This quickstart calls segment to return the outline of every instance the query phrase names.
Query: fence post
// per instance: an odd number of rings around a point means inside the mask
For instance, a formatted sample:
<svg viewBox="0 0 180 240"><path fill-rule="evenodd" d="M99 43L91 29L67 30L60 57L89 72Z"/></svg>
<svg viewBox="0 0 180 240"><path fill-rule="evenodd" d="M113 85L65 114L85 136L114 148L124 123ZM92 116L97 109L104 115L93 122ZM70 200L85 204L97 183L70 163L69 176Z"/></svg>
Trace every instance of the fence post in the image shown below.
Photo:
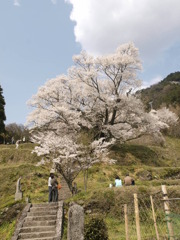
<svg viewBox="0 0 180 240"><path fill-rule="evenodd" d="M127 204L125 204L124 206L124 210L125 224L125 230L126 236L126 240L129 240L128 225L128 221L127 208Z"/></svg>
<svg viewBox="0 0 180 240"><path fill-rule="evenodd" d="M154 209L154 205L152 196L150 195L151 204L153 217L154 225L156 233L157 240L161 239L159 237L159 235L157 225L155 213Z"/></svg>
<svg viewBox="0 0 180 240"><path fill-rule="evenodd" d="M168 197L167 192L166 185L163 185L161 186L163 194L164 206L166 218L168 230L169 238L171 240L175 239L174 238L174 234L171 220L170 215L170 211Z"/></svg>
<svg viewBox="0 0 180 240"><path fill-rule="evenodd" d="M140 225L139 210L138 205L138 201L137 194L134 194L134 203L135 211L136 225L137 239L137 240L141 240Z"/></svg>

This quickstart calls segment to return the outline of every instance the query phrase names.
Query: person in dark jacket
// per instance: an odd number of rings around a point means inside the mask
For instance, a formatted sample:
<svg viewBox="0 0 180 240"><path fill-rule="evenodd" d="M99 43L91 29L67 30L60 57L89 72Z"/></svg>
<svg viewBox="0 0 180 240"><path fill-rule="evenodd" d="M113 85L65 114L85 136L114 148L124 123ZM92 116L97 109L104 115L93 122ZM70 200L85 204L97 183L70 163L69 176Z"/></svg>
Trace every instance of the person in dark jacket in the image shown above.
<svg viewBox="0 0 180 240"><path fill-rule="evenodd" d="M57 202L58 200L58 182L54 175L51 177L52 194L52 202Z"/></svg>

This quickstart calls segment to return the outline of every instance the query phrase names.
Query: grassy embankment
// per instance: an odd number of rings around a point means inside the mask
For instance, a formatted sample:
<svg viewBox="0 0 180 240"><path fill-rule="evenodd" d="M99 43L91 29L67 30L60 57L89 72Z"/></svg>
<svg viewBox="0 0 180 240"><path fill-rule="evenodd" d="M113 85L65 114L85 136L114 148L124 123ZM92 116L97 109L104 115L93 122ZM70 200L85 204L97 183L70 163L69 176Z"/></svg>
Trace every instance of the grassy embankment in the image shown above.
<svg viewBox="0 0 180 240"><path fill-rule="evenodd" d="M49 166L43 166L37 167L36 164L40 160L36 155L31 153L32 149L34 148L34 144L23 144L19 146L19 149L15 149L15 145L0 145L0 240L6 240L10 239L12 234L14 230L15 222L17 216L24 206L25 198L28 197L34 202L38 202L47 201L47 180L49 173ZM15 202L14 198L16 189L16 182L20 176L22 177L21 184L22 189L23 193L23 200L19 202Z"/></svg>
<svg viewBox="0 0 180 240"><path fill-rule="evenodd" d="M146 214L150 214L145 211L149 208L149 194L155 194L157 207L159 207L158 204L162 206L162 196L160 193L157 198L156 193L161 192L161 185L163 184L167 185L167 189L171 196L180 197L180 139L170 138L166 138L166 147L154 146L130 145L114 146L109 157L118 161L115 165L97 165L90 169L89 170L88 189L86 193L83 189L83 174L80 174L76 180L77 184L81 191L79 194L68 201L74 201L84 206L86 214L86 219L88 219L90 215L95 216L99 215L105 220L108 227L109 239L114 240L125 237L124 221L123 216L123 204L129 204L133 209L133 193L138 193L139 199L141 199L144 206L142 210L143 217L145 218L144 225L141 224L142 235L148 239L146 234L150 225L153 232L153 222L147 223L148 218ZM114 183L115 176L118 175L123 179L125 176L127 172L135 179L136 185L135 187L130 187L114 188L112 189L108 188L109 183ZM163 220L159 221L161 233L165 232L166 225ZM136 240L136 233L135 228L131 230L131 234ZM178 209L177 205L172 208ZM133 225L135 226L134 218L133 221ZM180 200L178 204L180 208ZM149 239L153 239L151 235Z"/></svg>
<svg viewBox="0 0 180 240"><path fill-rule="evenodd" d="M113 240L117 240L120 232L121 232L122 224L120 217L121 215L121 205L128 202L131 197L133 192L143 193L143 197L151 192L156 192L160 190L160 185L165 184L169 186L174 186L173 191L178 192L180 188L179 182L180 172L180 139L166 138L166 147L133 145L114 146L109 157L117 160L116 165L97 165L89 170L88 188L87 192L84 191L83 180L83 176L81 173L76 180L80 192L74 197L66 202L68 208L68 202L72 200L78 202L84 206L86 212L90 211L90 215L102 215L105 217L109 233L109 238ZM22 209L24 200L20 203L15 203L14 198L16 182L19 177L22 176L22 189L24 193L24 199L29 196L32 202L46 202L48 193L47 190L47 181L51 165L37 167L36 165L39 159L36 155L31 153L34 146L33 144L23 144L16 150L14 145L1 145L0 148L0 209L0 218L1 222L0 231L0 239L5 240L9 240L14 229L15 221L18 212ZM116 173L123 179L127 172L135 178L136 186L128 191L128 188L114 189L108 189L109 183L113 183ZM151 180L144 180L150 175ZM89 214L86 214L87 218Z"/></svg>

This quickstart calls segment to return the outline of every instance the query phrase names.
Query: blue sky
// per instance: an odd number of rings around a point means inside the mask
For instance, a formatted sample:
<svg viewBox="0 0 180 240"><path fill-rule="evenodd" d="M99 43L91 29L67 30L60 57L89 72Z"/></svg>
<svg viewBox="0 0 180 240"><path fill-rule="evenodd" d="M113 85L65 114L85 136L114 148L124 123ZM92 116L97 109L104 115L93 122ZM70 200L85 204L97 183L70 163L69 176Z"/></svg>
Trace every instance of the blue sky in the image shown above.
<svg viewBox="0 0 180 240"><path fill-rule="evenodd" d="M83 49L93 54L104 54L112 52L116 49L118 45L132 40L139 49L144 69L140 76L144 81L145 86L155 83L162 79L170 73L180 70L180 0L174 0L97 0L0 0L0 85L2 86L6 104L5 110L7 119L6 124L15 122L24 124L29 110L26 103L48 79L52 78L62 73L66 74L67 69L72 65L72 56L79 53Z"/></svg>

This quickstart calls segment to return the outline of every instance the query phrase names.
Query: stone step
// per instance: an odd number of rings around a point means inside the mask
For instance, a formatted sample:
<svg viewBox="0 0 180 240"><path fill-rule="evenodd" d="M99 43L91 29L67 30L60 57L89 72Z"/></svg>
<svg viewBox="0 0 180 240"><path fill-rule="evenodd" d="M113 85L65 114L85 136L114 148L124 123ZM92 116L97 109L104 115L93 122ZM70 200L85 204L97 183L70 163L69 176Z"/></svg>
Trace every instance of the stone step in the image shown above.
<svg viewBox="0 0 180 240"><path fill-rule="evenodd" d="M34 239L44 237L50 237L55 236L56 232L55 234L55 231L50 231L48 232L44 232L30 233L20 233L18 237L18 239Z"/></svg>
<svg viewBox="0 0 180 240"><path fill-rule="evenodd" d="M52 220L56 220L57 216L58 215L46 215L44 216L27 216L25 220L25 221L29 220L30 221L37 221L50 220L48 221Z"/></svg>
<svg viewBox="0 0 180 240"><path fill-rule="evenodd" d="M20 233L30 233L35 232L33 233L42 232L48 232L53 231L54 233L56 229L55 225L53 226L37 226L25 227L21 228Z"/></svg>
<svg viewBox="0 0 180 240"><path fill-rule="evenodd" d="M32 211L28 212L27 216L40 216L38 217L42 216L46 216L49 215L47 216L56 215L57 214L57 210L51 210L51 212L48 208L46 211L39 211L35 212L37 211Z"/></svg>
<svg viewBox="0 0 180 240"><path fill-rule="evenodd" d="M30 212L41 212L46 211L47 213L47 209L49 211L53 210L57 210L58 208L58 206L53 206L49 207L48 208L46 207L34 207L30 208Z"/></svg>
<svg viewBox="0 0 180 240"><path fill-rule="evenodd" d="M31 239L33 238L29 239L31 238L25 239L22 240L57 240L57 238L55 237L39 237L41 238L37 237L39 238L35 238Z"/></svg>
<svg viewBox="0 0 180 240"><path fill-rule="evenodd" d="M52 202L50 203L34 203L33 202L32 207L46 207L57 206L57 202Z"/></svg>
<svg viewBox="0 0 180 240"><path fill-rule="evenodd" d="M40 221L34 221L36 220L32 221L31 219L26 219L23 225L23 227L39 226L55 226L56 224L56 220L46 220L42 221L44 220Z"/></svg>

